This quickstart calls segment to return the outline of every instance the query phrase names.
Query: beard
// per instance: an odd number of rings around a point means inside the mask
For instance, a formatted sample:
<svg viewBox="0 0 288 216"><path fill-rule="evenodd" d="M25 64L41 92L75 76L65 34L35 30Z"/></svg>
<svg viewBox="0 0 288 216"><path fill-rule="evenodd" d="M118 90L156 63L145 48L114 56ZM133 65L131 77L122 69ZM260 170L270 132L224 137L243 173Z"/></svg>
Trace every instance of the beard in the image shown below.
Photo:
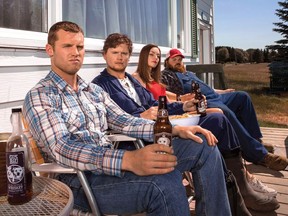
<svg viewBox="0 0 288 216"><path fill-rule="evenodd" d="M107 68L108 68L112 71L119 73L124 73L127 65L115 65L109 66L108 64Z"/></svg>
<svg viewBox="0 0 288 216"><path fill-rule="evenodd" d="M168 68L172 70L173 71L181 72L181 73L185 72L185 68L183 63L178 63L173 66L167 61L167 64Z"/></svg>

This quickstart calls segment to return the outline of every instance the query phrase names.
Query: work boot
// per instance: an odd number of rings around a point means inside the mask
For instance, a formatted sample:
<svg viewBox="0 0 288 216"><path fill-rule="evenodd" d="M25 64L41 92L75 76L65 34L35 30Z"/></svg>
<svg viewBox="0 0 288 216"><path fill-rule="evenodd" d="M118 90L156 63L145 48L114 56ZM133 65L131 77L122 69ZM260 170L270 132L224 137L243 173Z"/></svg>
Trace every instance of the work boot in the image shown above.
<svg viewBox="0 0 288 216"><path fill-rule="evenodd" d="M265 143L262 143L262 144L266 149L268 152L273 154L275 150L274 145Z"/></svg>
<svg viewBox="0 0 288 216"><path fill-rule="evenodd" d="M269 168L277 171L284 170L288 165L288 161L285 157L269 153L266 155L265 155L264 159L257 164L259 164L265 166Z"/></svg>
<svg viewBox="0 0 288 216"><path fill-rule="evenodd" d="M249 185L246 178L244 166L242 160L240 153L238 153L234 155L236 156L230 156L229 158L225 157L224 158L228 169L231 170L235 177L236 178L239 189L244 201L247 208L250 209L261 212L266 212L273 211L279 208L280 206L277 200L273 197L269 197L263 194L257 192L252 189Z"/></svg>
<svg viewBox="0 0 288 216"><path fill-rule="evenodd" d="M275 150L274 145L265 143L263 141L260 137L258 140L265 148L268 152L273 154Z"/></svg>

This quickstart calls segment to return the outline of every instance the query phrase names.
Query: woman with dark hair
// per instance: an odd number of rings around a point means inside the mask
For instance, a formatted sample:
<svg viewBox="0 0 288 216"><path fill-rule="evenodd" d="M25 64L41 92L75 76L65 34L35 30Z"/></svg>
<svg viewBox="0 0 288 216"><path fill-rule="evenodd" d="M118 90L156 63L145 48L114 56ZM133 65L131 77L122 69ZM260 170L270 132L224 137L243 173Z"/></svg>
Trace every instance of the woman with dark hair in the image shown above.
<svg viewBox="0 0 288 216"><path fill-rule="evenodd" d="M135 72L131 75L138 80L141 84L144 87L152 93L155 100L158 100L159 96L165 96L166 94L166 90L165 85L164 85L160 83L161 67L161 51L157 45L153 44L146 44L148 45L144 46L140 52L138 66L136 72Z"/></svg>
<svg viewBox="0 0 288 216"><path fill-rule="evenodd" d="M132 76L139 81L142 86L152 93L155 100L158 100L159 96L167 96L167 100L170 102L181 101L183 102L194 98L194 96L189 93L177 98L176 94L170 92L166 92L166 86L161 83L161 50L157 45L153 44L146 44L141 50L139 56L138 66L136 72L133 73ZM210 112L222 112L222 110L217 108L210 108L205 111Z"/></svg>

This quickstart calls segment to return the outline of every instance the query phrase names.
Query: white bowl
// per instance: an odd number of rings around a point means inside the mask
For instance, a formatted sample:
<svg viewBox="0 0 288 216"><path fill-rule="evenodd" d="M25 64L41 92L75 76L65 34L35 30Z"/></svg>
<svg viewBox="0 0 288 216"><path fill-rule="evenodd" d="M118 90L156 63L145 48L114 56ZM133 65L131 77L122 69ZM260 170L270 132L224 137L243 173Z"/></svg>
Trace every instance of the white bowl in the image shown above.
<svg viewBox="0 0 288 216"><path fill-rule="evenodd" d="M198 125L200 118L200 114L192 114L190 115L189 113L188 117L182 117L182 119L179 115L178 117L180 118L173 118L173 116L171 116L170 121L172 125L189 126Z"/></svg>

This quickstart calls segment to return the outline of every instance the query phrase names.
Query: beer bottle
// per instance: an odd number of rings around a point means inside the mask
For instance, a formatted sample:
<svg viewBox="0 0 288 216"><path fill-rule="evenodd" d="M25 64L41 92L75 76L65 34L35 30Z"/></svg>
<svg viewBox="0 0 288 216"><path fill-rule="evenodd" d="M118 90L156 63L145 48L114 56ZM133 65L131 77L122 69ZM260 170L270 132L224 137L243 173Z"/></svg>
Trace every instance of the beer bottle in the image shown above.
<svg viewBox="0 0 288 216"><path fill-rule="evenodd" d="M12 126L12 132L11 136L7 139L6 154L6 159L7 181L7 196L9 204L14 205L22 204L27 202L31 200L33 191L32 190L32 183L31 160L29 146L29 142L27 138L23 133L21 117L22 112L21 107L17 109L12 109L12 113L10 118Z"/></svg>
<svg viewBox="0 0 288 216"><path fill-rule="evenodd" d="M201 90L199 86L199 83L195 83L195 99L199 101L196 104L196 110L199 115L200 113L200 116L206 116L206 110L205 101L203 96L201 92Z"/></svg>
<svg viewBox="0 0 288 216"><path fill-rule="evenodd" d="M196 94L196 87L195 89L196 82L193 80L192 79L191 86L191 94ZM199 87L199 84L198 85Z"/></svg>
<svg viewBox="0 0 288 216"><path fill-rule="evenodd" d="M171 147L172 145L172 126L169 120L169 117L167 107L167 100L166 96L160 96L159 99L158 111L157 115L157 119L154 125L154 143L163 144Z"/></svg>

